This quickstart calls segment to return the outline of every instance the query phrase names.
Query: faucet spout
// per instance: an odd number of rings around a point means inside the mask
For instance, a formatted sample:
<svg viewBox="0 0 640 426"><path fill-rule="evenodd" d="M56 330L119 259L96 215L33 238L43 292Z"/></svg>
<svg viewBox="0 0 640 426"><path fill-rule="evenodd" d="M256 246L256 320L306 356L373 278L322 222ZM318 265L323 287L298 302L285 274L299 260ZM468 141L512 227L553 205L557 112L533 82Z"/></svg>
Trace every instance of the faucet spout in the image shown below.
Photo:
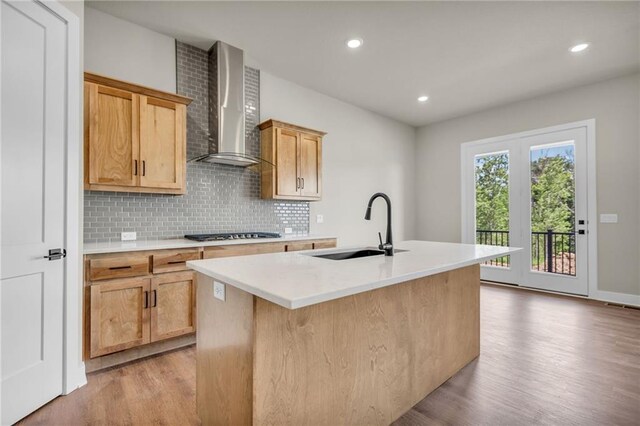
<svg viewBox="0 0 640 426"><path fill-rule="evenodd" d="M371 208L374 201L378 198L383 198L387 205L387 220L386 239L385 243L380 242L379 249L384 250L386 256L393 256L394 254L393 244L392 237L392 224L391 203L390 198L386 194L378 192L374 194L369 200L366 211L365 216L365 220L371 220Z"/></svg>

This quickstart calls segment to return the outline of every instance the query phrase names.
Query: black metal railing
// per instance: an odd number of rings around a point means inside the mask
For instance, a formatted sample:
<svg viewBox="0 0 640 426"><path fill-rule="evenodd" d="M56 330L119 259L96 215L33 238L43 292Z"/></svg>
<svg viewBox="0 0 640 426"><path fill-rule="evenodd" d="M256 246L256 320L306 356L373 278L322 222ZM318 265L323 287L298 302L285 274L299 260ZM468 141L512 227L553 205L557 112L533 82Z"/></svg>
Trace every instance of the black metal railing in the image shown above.
<svg viewBox="0 0 640 426"><path fill-rule="evenodd" d="M479 244L502 246L509 246L509 231L483 230L476 230L476 243ZM487 265L506 267L510 267L510 256L504 256L499 258L489 260L483 263Z"/></svg>
<svg viewBox="0 0 640 426"><path fill-rule="evenodd" d="M556 232L552 230L548 230L544 232L535 231L531 233L531 269L533 270L559 274L576 276L576 262L575 257L576 249L574 232ZM476 230L476 243L481 244L504 246L509 246L509 231L481 230ZM502 257L485 262L485 264L496 266L506 267L510 266L510 256L504 256Z"/></svg>

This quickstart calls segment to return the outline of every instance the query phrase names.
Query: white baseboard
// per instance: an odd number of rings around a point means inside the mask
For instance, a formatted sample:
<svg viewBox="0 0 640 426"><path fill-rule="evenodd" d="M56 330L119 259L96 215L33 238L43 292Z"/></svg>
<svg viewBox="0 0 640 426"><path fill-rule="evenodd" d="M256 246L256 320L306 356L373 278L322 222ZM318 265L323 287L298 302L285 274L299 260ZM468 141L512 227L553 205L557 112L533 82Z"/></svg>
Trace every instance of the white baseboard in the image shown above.
<svg viewBox="0 0 640 426"><path fill-rule="evenodd" d="M486 280L481 280L481 282L485 282L491 284L513 288L558 295L583 299L614 303L627 306L640 307L640 295L629 294L598 290L593 294L586 296L572 294L552 291L521 286L514 284L509 284Z"/></svg>
<svg viewBox="0 0 640 426"><path fill-rule="evenodd" d="M87 384L87 378L85 373L85 369L84 362L81 362L78 366L71 371L69 370L65 372L65 377L63 389L63 395L67 395L79 388Z"/></svg>
<svg viewBox="0 0 640 426"><path fill-rule="evenodd" d="M606 302L610 302L625 305L640 307L640 295L636 295L630 294L613 292L607 291L597 290L594 295L589 295L589 298L592 299Z"/></svg>

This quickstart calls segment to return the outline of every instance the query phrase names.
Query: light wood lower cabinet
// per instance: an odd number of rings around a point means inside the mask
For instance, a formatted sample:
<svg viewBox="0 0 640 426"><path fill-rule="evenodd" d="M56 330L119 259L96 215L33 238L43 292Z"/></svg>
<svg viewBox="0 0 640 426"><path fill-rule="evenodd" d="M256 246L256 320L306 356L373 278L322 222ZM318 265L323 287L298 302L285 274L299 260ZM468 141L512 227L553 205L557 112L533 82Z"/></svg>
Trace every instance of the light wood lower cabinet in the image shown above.
<svg viewBox="0 0 640 426"><path fill-rule="evenodd" d="M196 291L195 272L186 268L186 261L202 259L336 247L336 239L327 239L240 244L102 254L85 255L85 331L85 359L93 372L102 364L110 366L183 345L183 341L196 331Z"/></svg>
<svg viewBox="0 0 640 426"><path fill-rule="evenodd" d="M189 272L163 274L151 280L151 312L150 333L152 342L195 332L196 326L195 273Z"/></svg>
<svg viewBox="0 0 640 426"><path fill-rule="evenodd" d="M90 290L91 305L90 346L90 357L95 357L149 343L150 339L149 318L149 296L151 280L147 278L140 279L122 279L91 285Z"/></svg>
<svg viewBox="0 0 640 426"><path fill-rule="evenodd" d="M154 278L120 279L94 284L89 287L91 296L90 327L90 354L91 358L154 342L195 332L195 272L186 272L162 274Z"/></svg>

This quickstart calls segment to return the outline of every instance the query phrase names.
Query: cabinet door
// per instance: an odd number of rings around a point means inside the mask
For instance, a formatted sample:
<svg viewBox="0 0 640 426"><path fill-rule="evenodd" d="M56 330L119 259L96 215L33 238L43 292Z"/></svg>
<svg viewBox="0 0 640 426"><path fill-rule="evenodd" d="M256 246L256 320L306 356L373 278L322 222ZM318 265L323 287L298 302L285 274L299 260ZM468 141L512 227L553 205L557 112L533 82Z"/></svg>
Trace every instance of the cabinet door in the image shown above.
<svg viewBox="0 0 640 426"><path fill-rule="evenodd" d="M90 321L90 357L95 357L149 343L150 339L149 330L149 303L150 279L123 279L97 284L93 284L90 288L91 298Z"/></svg>
<svg viewBox="0 0 640 426"><path fill-rule="evenodd" d="M151 307L151 341L156 341L194 332L196 327L195 303L195 272L181 272L163 274L152 279Z"/></svg>
<svg viewBox="0 0 640 426"><path fill-rule="evenodd" d="M88 148L88 160L87 165L89 172L88 179L90 184L121 186L136 186L138 182L137 170L138 166L139 142L138 122L139 96L127 91L115 89L91 83L84 83L88 85L89 99L88 106L89 132L85 135Z"/></svg>
<svg viewBox="0 0 640 426"><path fill-rule="evenodd" d="M186 106L167 101L145 96L140 96L140 158L141 162L140 179L140 186L154 188L179 189L183 187L185 160L185 128L185 122Z"/></svg>
<svg viewBox="0 0 640 426"><path fill-rule="evenodd" d="M321 193L321 138L318 136L301 133L300 138L300 187L301 195L307 197L320 197Z"/></svg>
<svg viewBox="0 0 640 426"><path fill-rule="evenodd" d="M276 131L276 144L275 148L276 154L276 195L281 196L299 196L298 152L299 138L300 134L298 132L279 128Z"/></svg>

